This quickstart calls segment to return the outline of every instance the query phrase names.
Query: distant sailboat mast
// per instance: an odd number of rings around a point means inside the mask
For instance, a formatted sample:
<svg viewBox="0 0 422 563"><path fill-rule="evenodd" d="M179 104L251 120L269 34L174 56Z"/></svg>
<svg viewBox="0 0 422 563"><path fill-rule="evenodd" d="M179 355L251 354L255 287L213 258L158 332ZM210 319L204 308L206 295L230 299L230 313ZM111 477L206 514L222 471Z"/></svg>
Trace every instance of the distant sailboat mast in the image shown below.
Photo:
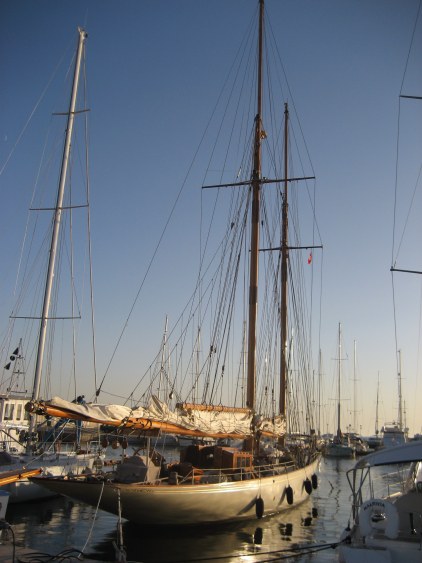
<svg viewBox="0 0 422 563"><path fill-rule="evenodd" d="M166 373L166 365L167 343L168 317L166 314L165 322L165 326L163 335L161 355L161 359L160 372L158 386L157 395L160 400L166 401L168 398L168 388L167 390L168 373Z"/></svg>
<svg viewBox="0 0 422 563"><path fill-rule="evenodd" d="M321 399L322 377L322 353L321 349L319 349L318 360L318 412L317 410L318 416L318 436L322 435L321 434Z"/></svg>
<svg viewBox="0 0 422 563"><path fill-rule="evenodd" d="M353 411L353 426L354 432L359 433L358 431L357 424L357 388L356 367L356 340L354 340L354 376L353 380L354 384L354 390Z"/></svg>
<svg viewBox="0 0 422 563"><path fill-rule="evenodd" d="M400 431L403 431L403 416L402 395L402 381L401 374L402 370L401 359L401 350L398 350L398 423Z"/></svg>
<svg viewBox="0 0 422 563"><path fill-rule="evenodd" d="M378 436L379 432L379 412L378 414L379 408L379 371L378 374L377 389L376 408L375 428L375 435Z"/></svg>
<svg viewBox="0 0 422 563"><path fill-rule="evenodd" d="M338 392L337 415L337 437L340 438L341 436L341 425L340 427L341 422L340 418L341 410L340 406L341 388L341 323L339 323L338 332Z"/></svg>

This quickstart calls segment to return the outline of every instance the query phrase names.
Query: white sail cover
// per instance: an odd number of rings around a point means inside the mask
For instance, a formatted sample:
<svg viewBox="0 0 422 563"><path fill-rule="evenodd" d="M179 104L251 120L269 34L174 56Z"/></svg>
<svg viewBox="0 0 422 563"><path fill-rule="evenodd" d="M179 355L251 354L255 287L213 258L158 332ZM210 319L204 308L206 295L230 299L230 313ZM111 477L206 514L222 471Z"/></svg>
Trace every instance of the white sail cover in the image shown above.
<svg viewBox="0 0 422 563"><path fill-rule="evenodd" d="M135 409L121 405L88 403L84 404L78 404L67 401L59 397L54 397L47 405L64 409L82 417L94 419L101 424L110 424L110 422L121 422L123 426L126 419L143 418L158 422L174 424L188 430L192 430L207 434L229 434L250 435L255 427L255 431L268 432L281 435L285 433L285 422L279 416L271 419L258 416L253 416L250 411L240 411L229 412L220 409L214 410L210 409L202 410L197 410L193 408L170 410L167 405L153 395L147 408L139 407Z"/></svg>

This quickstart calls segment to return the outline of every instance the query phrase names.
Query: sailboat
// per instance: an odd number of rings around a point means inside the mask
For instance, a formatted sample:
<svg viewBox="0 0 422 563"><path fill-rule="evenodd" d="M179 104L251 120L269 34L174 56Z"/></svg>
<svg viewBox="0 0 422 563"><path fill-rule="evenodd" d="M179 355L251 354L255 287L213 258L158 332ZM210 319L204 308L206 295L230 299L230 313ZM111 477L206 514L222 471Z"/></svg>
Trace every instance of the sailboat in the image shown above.
<svg viewBox="0 0 422 563"><path fill-rule="evenodd" d="M384 424L381 430L382 438L382 446L385 448L401 445L407 442L407 434L403 422L402 386L401 367L401 350L398 350L398 420Z"/></svg>
<svg viewBox="0 0 422 563"><path fill-rule="evenodd" d="M357 416L356 418L357 412L356 408L357 404L357 389L356 366L356 339L354 342L354 370L353 368L354 375L353 380L354 384L353 419L353 432L348 432L347 437L350 444L355 450L355 456L366 455L369 451L369 446L367 440L362 437L358 431Z"/></svg>
<svg viewBox="0 0 422 563"><path fill-rule="evenodd" d="M377 388L376 404L375 417L375 433L367 438L367 442L369 447L374 450L379 449L382 445L382 438L380 434L378 425L379 419L378 415L379 407L379 375L378 373Z"/></svg>
<svg viewBox="0 0 422 563"><path fill-rule="evenodd" d="M54 316L52 309L52 294L54 290L54 280L62 213L65 209L64 198L76 108L79 78L86 37L86 31L79 29L73 81L67 119L66 132L62 157L56 204L54 210L54 219L51 225L51 235L48 258L48 265L43 294L42 311L39 317L39 328L36 346L36 356L32 392L29 396L10 392L10 386L7 392L0 397L2 428L4 450L0 459L0 486L10 494L10 502L24 502L50 496L55 494L27 479L31 474L64 475L79 473L92 467L99 456L98 452L83 451L78 443L74 450L61 450L60 442L50 443L39 441L40 427L37 415L23 408L28 402L40 399L42 374L45 367L45 354L47 330ZM10 370L11 364L23 359L22 340L14 351L4 369ZM20 370L13 367L13 375L21 374ZM50 417L49 424L54 424ZM62 433L57 431L59 438Z"/></svg>
<svg viewBox="0 0 422 563"><path fill-rule="evenodd" d="M305 259L297 258L300 264L311 263L308 253L314 246L288 245L288 184L314 176L299 178L289 176L289 107L284 104L284 125L281 138L284 149L282 175L271 179L262 174L262 148L269 133L263 125L264 0L259 0L258 35L257 104L249 148L250 159L243 180L236 176L236 181L202 186L209 189L231 188L233 196L231 216L223 241L225 257L218 260L218 271L212 273L213 288L217 287L219 296L214 318L215 326L204 363L193 378L192 397L198 396L199 375L205 372L211 376L204 388L204 397L214 397L217 401L187 402L179 399L173 409L152 394L148 405L132 407L123 405L75 404L54 396L50 401L32 401L27 407L29 411L40 415L82 420L114 427L117 432L141 432L147 437L169 434L199 439L215 439L218 443L211 445L193 444L180 450L180 460L168 463L156 449L149 447L144 455L127 456L114 472L62 478L39 477L31 479L50 490L98 507L141 525L186 525L209 524L258 518L292 508L305 501L318 486L319 453L316 448L316 430L310 425L307 432L299 433L294 425L302 413L309 426L312 420L309 404L301 403L295 391L294 344L306 330L300 325L301 333L294 338L288 324L288 275L294 266L290 255L307 248ZM247 377L245 393L241 384L237 406L224 404L215 393L232 364L227 348L235 339L228 323L238 318L233 303L234 286L245 286L239 270L242 253L249 271L247 342L238 355L243 358ZM258 277L258 255L265 255L268 260L264 278L273 283L273 289L267 287L263 293L272 300L264 310L277 327L271 332L267 323L262 326L263 348L258 348ZM278 221L278 229L262 229L274 241L265 247L260 238L260 231L270 217ZM243 442L242 448L217 445L221 439ZM258 400L257 388L262 389L267 406L262 414L259 409L266 405ZM269 190L277 204L262 206ZM213 300L209 296L195 311L205 311ZM310 396L312 384L309 378L300 391ZM289 415L287 409L289 400L297 400L297 408ZM277 384L269 383L274 370L278 372ZM269 347L276 349L275 359L270 362ZM258 376L266 377L265 383L258 385ZM297 305L302 296L293 292ZM224 337L229 344L220 343L219 337ZM241 321L235 324L242 328L242 338L244 325ZM197 286L206 287L203 278ZM306 372L306 361L299 366ZM198 349L199 336L193 348Z"/></svg>
<svg viewBox="0 0 422 563"><path fill-rule="evenodd" d="M348 434L346 437L341 430L341 380L342 374L341 365L342 359L341 352L342 346L341 323L339 323L338 330L338 380L337 389L338 393L337 400L337 431L335 437L327 443L324 449L324 456L331 457L352 458L355 454L355 447L350 443Z"/></svg>

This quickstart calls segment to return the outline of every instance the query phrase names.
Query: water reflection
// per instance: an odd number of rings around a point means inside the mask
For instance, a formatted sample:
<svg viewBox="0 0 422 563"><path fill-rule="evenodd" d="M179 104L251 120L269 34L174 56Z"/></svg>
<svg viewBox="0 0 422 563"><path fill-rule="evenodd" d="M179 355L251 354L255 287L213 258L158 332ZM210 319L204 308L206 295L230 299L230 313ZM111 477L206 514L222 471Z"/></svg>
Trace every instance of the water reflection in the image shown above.
<svg viewBox="0 0 422 563"><path fill-rule="evenodd" d="M205 527L166 528L164 535L162 528L139 527L129 523L123 524L123 533L128 560L158 563L188 561L238 561L241 556L254 556L253 561L262 561L260 557L266 554L289 551L299 543L315 542L313 535L313 505L308 501L300 507L282 514L259 520L255 520L242 523ZM92 558L101 554L104 559L109 559L112 555L111 546L114 534L108 534L98 543L93 546Z"/></svg>
<svg viewBox="0 0 422 563"><path fill-rule="evenodd" d="M336 542L347 522L350 508L350 492L344 472L351 466L350 460L323 460L319 480L319 486L301 506L271 517L256 519L247 522L207 528L150 528L136 526L128 522L123 523L123 535L128 561L141 561L145 563L169 563L202 561L213 562L238 562L242 556L248 556L248 561L259 563L264 560L286 558L295 549L304 546L309 550L298 557L297 552L294 561L309 562L327 562L336 560L335 550L329 548L324 551L311 554L308 547ZM116 517L101 511L97 515L94 508L62 498L24 505L9 505L6 519L13 527L18 544L55 555L67 547L84 548L92 528L92 535L85 551L85 556L102 561L114 561L113 543L118 538Z"/></svg>
<svg viewBox="0 0 422 563"><path fill-rule="evenodd" d="M263 530L261 527L257 527L254 533L253 539L254 537L254 543L257 544L261 545L263 540Z"/></svg>

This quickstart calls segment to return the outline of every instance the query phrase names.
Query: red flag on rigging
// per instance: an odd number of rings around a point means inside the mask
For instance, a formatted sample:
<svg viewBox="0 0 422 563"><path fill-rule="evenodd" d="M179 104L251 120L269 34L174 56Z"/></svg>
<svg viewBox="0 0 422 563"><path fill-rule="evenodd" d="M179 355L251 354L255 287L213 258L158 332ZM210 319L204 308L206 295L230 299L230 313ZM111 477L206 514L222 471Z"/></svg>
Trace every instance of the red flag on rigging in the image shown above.
<svg viewBox="0 0 422 563"><path fill-rule="evenodd" d="M312 251L309 255L308 260L308 264L311 264L312 260Z"/></svg>

